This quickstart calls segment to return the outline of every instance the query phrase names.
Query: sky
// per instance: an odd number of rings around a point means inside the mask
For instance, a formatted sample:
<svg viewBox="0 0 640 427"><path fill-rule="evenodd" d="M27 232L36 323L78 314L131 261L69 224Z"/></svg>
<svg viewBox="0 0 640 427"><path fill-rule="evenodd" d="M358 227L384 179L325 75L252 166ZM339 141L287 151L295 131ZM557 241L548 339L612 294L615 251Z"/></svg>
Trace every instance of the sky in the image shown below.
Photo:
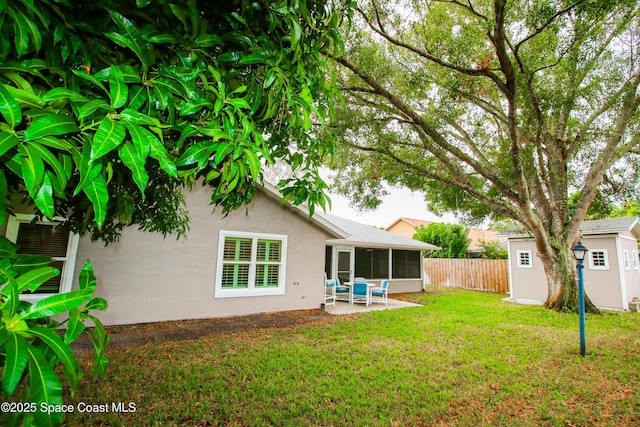
<svg viewBox="0 0 640 427"><path fill-rule="evenodd" d="M382 203L377 209L361 212L350 206L349 199L330 191L328 193L332 203L331 213L338 216L372 226L385 228L393 223L400 217L405 217L430 221L452 223L457 223L456 217L450 214L440 217L428 211L422 193L403 188L388 188L388 195L382 198ZM291 171L288 165L282 164L276 164L264 169L265 181L273 183L277 182L284 177L291 176ZM320 176L330 185L333 175L329 168L320 168Z"/></svg>
<svg viewBox="0 0 640 427"><path fill-rule="evenodd" d="M455 217L448 215L441 218L428 211L422 194L418 192L414 192L408 189L392 188L389 192L390 194L383 198L380 206L374 211L369 211L361 212L349 206L349 199L334 193L329 193L332 203L332 208L330 213L348 219L372 226L385 228L393 223L400 217L406 217L438 222L447 222L452 223L456 222Z"/></svg>

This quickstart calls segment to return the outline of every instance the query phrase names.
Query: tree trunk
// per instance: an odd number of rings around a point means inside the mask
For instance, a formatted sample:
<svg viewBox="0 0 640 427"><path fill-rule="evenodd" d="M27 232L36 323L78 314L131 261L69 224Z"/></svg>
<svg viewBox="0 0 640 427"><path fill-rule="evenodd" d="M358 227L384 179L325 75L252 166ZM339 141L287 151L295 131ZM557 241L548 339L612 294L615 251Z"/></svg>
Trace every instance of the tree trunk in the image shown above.
<svg viewBox="0 0 640 427"><path fill-rule="evenodd" d="M578 284L576 262L573 257L568 244L562 243L553 253L544 255L539 247L539 253L546 273L548 288L548 294L547 299L543 305L547 308L562 312L578 312ZM589 313L598 313L600 312L585 293L585 311Z"/></svg>

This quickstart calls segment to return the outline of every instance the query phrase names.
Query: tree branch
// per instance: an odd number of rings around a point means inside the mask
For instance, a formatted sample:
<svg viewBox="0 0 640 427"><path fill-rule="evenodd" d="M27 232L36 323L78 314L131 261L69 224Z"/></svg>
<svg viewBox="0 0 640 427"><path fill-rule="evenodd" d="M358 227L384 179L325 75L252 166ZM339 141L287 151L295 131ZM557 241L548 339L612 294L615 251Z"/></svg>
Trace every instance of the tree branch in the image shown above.
<svg viewBox="0 0 640 427"><path fill-rule="evenodd" d="M415 111L378 83L375 79L364 72L344 58L331 55L330 57L350 70L372 88L378 94L382 96L401 113L415 123L418 128L438 147L442 149L459 160L467 164L482 176L491 182L506 196L515 199L519 196L511 189L511 184L503 183L500 178L489 171L485 165L480 165L477 161L450 144ZM430 151L436 151L434 146Z"/></svg>
<svg viewBox="0 0 640 427"><path fill-rule="evenodd" d="M578 0L578 1L558 11L553 15L541 26L537 28L531 33L522 40L515 45L514 53L517 53L522 45L527 42L541 33L553 23L557 20L557 18L569 12L579 5L583 3L588 0Z"/></svg>
<svg viewBox="0 0 640 427"><path fill-rule="evenodd" d="M640 70L638 70L633 80L629 82L625 85L627 93L623 100L622 107L616 121L615 131L609 136L605 147L600 153L597 158L592 164L586 176L574 214L569 223L569 232L577 235L582 218L585 216L589 206L594 200L598 190L599 185L608 168L636 145L638 144L639 138L637 134L632 137L629 143L623 144L624 148L620 148L620 143L629 125L632 116L636 114L640 105L640 98L636 96L640 83Z"/></svg>
<svg viewBox="0 0 640 427"><path fill-rule="evenodd" d="M388 157L400 164L420 175L447 185L451 185L459 188L477 198L482 203L488 206L493 210L503 215L520 221L521 218L517 209L515 209L513 204L499 199L489 197L472 186L458 174L454 174L455 179L445 179L442 174L434 173L427 169L422 168L387 150L381 150L377 147L363 146L355 144L349 144L359 150L379 153Z"/></svg>
<svg viewBox="0 0 640 427"><path fill-rule="evenodd" d="M400 47L409 51L428 61L468 76L478 76L487 77L492 80L503 93L508 89L504 82L495 74L485 69L474 69L457 66L449 62L445 61L426 51L418 48L393 37L385 31L379 16L376 11L378 27L373 26L373 20L368 18L363 9L357 8L356 10L360 13L367 24L375 33L381 36L394 46Z"/></svg>

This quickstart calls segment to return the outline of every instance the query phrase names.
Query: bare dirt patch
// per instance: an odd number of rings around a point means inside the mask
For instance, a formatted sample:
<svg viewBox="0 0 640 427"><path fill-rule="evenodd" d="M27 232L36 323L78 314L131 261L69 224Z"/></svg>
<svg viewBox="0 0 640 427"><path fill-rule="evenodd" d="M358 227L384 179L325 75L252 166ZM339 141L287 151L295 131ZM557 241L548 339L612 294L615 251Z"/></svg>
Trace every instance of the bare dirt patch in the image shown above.
<svg viewBox="0 0 640 427"><path fill-rule="evenodd" d="M106 327L110 337L109 350L124 346L140 345L157 342L173 342L197 339L197 338L219 334L232 334L249 330L293 328L299 326L335 322L337 317L346 320L352 317L348 315L340 316L333 316L319 309L311 310L295 310L289 311L207 319L181 320ZM80 352L93 350L93 345L87 336L83 335L71 345L74 350ZM408 293L406 294L393 294L393 298L415 303L415 298L418 293Z"/></svg>
<svg viewBox="0 0 640 427"><path fill-rule="evenodd" d="M106 327L107 331L111 338L109 345L110 350L119 346L139 345L156 342L182 341L195 339L216 334L231 334L247 330L281 328L289 328L304 325L328 323L332 316L321 310L298 310L290 311L208 319L181 320ZM71 345L73 349L81 352L92 350L92 342L84 335Z"/></svg>

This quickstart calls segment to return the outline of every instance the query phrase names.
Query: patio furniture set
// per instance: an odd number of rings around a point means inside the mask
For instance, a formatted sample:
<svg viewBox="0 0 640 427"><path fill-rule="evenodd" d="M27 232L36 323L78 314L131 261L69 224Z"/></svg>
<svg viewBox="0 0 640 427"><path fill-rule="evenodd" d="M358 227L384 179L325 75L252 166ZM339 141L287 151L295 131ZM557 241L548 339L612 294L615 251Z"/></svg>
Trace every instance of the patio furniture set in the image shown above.
<svg viewBox="0 0 640 427"><path fill-rule="evenodd" d="M348 281L341 284L339 278L331 279L325 279L325 287L324 302L325 306L335 305L337 301L343 301L348 302L352 305L356 303L362 303L368 306L373 303L383 303L387 306L388 298L388 281L384 281L378 286L374 283L367 282L367 279L362 277L356 277L353 282Z"/></svg>

